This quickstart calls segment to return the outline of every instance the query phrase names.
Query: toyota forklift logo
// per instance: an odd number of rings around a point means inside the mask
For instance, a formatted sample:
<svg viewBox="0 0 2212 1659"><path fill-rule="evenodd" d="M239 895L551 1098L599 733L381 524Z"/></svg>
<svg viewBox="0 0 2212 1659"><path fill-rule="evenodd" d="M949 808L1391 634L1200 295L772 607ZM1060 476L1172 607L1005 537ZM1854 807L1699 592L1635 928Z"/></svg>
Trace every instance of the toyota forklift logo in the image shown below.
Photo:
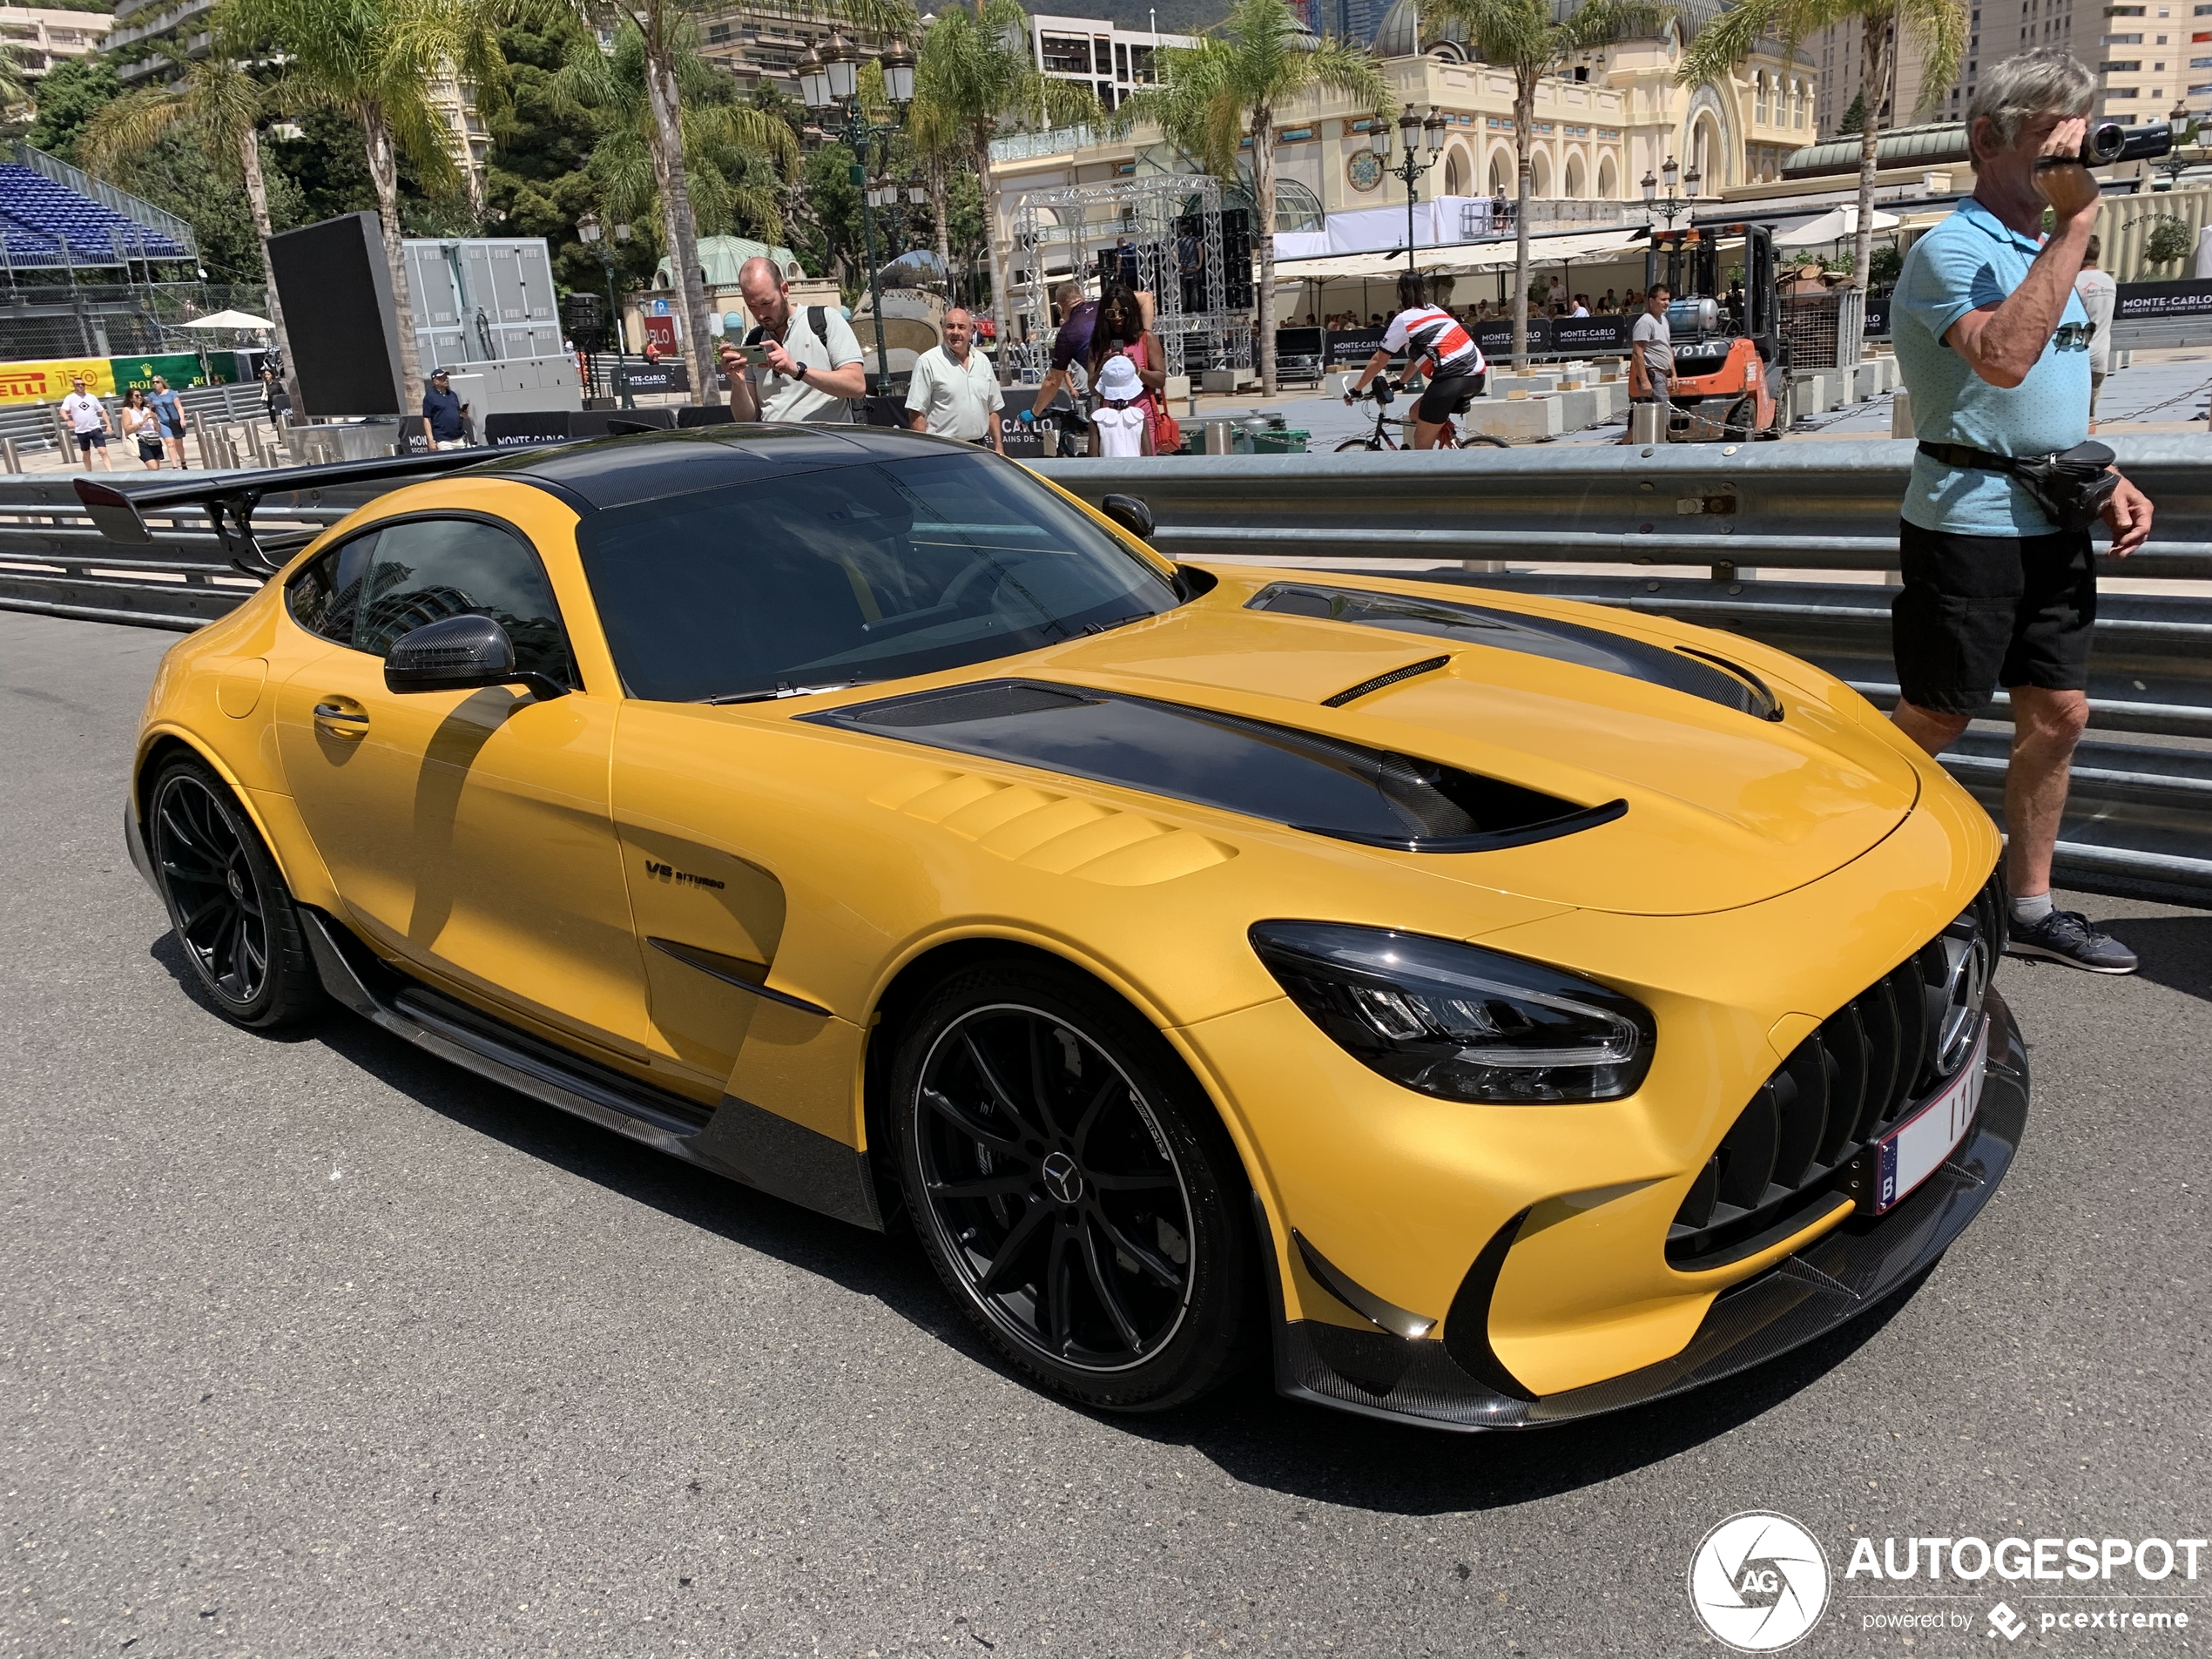
<svg viewBox="0 0 2212 1659"><path fill-rule="evenodd" d="M1751 1511L1724 1520L1706 1535L1693 1555L1689 1578L1689 1596L1699 1620L1717 1640L1743 1652L1772 1653L1795 1644L1814 1628L1827 1604L1830 1584L1828 1564L1817 1541L1797 1522L1777 1514Z"/></svg>

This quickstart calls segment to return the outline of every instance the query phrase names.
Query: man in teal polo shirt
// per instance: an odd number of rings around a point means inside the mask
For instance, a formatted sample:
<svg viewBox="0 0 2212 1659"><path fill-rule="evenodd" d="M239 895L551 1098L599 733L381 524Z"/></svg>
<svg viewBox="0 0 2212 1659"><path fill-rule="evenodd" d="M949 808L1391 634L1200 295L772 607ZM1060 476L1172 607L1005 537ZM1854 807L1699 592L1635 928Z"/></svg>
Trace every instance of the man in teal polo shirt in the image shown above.
<svg viewBox="0 0 2212 1659"><path fill-rule="evenodd" d="M2056 910L2049 896L2052 858L2067 791L2071 755L2087 719L2087 661L2097 596L2088 532L2062 530L2005 465L2006 459L2049 456L2087 440L2090 401L2089 321L2073 288L2096 214L2098 185L2077 158L2095 89L2092 72L2065 52L2043 48L2006 61L1983 78L1966 114L1976 192L1914 246L1904 266L1892 305L1892 331L1920 444L1900 515L1901 594L1893 605L1893 644L1901 693L1894 720L1932 755L1948 748L2001 685L2009 693L2015 731L2004 794L2013 951L2108 974L2134 972L2136 957L2078 914ZM2125 556L2148 536L2153 509L2141 492L2120 478L2101 510L2114 556ZM2057 222L2047 239L2040 233L2047 206Z"/></svg>

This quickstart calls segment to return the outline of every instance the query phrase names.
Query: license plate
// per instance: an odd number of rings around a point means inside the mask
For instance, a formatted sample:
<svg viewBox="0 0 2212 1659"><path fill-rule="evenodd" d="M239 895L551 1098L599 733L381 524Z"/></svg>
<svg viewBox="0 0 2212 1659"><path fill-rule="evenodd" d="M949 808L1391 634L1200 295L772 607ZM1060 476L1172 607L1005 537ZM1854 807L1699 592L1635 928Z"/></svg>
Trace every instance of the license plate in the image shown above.
<svg viewBox="0 0 2212 1659"><path fill-rule="evenodd" d="M1943 1163L1966 1136L1977 1114L1986 1069L1988 1024L1986 1015L1971 1055L1958 1076L1937 1096L1870 1149L1866 1156L1872 1177L1871 1204L1862 1199L1867 1213L1882 1215L1906 1197Z"/></svg>

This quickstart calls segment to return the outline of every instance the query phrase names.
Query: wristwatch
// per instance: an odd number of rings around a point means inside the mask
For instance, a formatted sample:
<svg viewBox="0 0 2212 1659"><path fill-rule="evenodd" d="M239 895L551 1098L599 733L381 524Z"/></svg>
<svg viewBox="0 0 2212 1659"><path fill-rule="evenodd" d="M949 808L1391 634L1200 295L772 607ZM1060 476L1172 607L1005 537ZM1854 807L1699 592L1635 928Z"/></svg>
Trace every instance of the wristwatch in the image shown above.
<svg viewBox="0 0 2212 1659"><path fill-rule="evenodd" d="M806 381L808 373L808 366L802 361L794 361L792 376L796 381Z"/></svg>

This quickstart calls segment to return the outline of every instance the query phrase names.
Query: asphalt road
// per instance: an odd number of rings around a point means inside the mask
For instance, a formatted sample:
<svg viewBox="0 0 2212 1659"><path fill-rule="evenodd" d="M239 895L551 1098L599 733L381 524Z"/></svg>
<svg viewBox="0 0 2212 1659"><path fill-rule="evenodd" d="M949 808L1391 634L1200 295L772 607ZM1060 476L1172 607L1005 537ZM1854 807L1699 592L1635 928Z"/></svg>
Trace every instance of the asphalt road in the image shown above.
<svg viewBox="0 0 2212 1659"><path fill-rule="evenodd" d="M2128 981L2008 963L2000 980L2030 1034L2038 1095L2021 1159L1981 1220L1918 1287L1799 1357L1690 1400L1526 1438L1444 1438L1278 1401L1259 1379L1167 1421L1103 1420L1033 1393L980 1352L912 1251L712 1179L470 1078L341 1015L293 1042L246 1035L195 1005L161 914L125 856L118 821L135 714L169 635L0 613L0 1655L1557 1655L1719 1652L1692 1620L1684 1570L1702 1535L1735 1511L1777 1509L1811 1528L1839 1577L1829 1614L1801 1654L2188 1653L2212 1642L2212 1575L2151 1586L2194 1616L2188 1633L1989 1635L1990 1587L1953 1601L1871 1602L1870 1581L1840 1578L1855 1535L2206 1536L2212 1168L2212 914L2090 898L2147 963ZM1959 1610L1957 1633L1868 1634L1868 1610ZM2064 1584L2000 1587L2032 1620L2054 1602Z"/></svg>

